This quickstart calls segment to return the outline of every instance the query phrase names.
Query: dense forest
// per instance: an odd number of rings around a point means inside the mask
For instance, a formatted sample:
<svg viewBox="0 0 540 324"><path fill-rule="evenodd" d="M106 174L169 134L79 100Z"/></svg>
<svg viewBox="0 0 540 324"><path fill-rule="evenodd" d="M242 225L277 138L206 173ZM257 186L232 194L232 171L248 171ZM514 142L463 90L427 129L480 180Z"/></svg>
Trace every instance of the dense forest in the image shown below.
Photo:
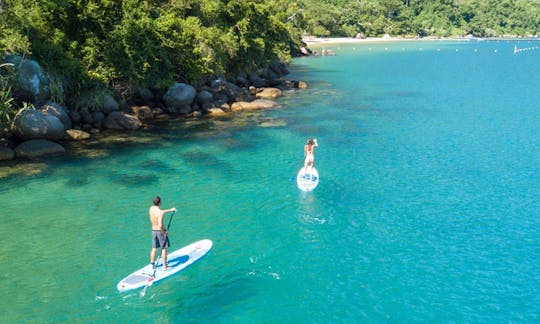
<svg viewBox="0 0 540 324"><path fill-rule="evenodd" d="M9 56L18 55L33 58L46 69L52 77L51 91L56 94L56 100L75 109L92 106L92 101L101 98L100 93L111 90L115 95L128 96L135 86L165 88L176 80L196 84L204 81L205 76L225 75L265 66L277 58L287 62L302 45L301 37L305 35L324 36L380 36L387 34L394 36L461 36L472 34L479 37L537 35L540 24L540 0L241 0L0 0L0 122L6 122L21 105L11 97L10 79L14 72L6 63Z"/></svg>
<svg viewBox="0 0 540 324"><path fill-rule="evenodd" d="M385 34L396 36L437 36L442 37L472 35L479 37L523 36L538 35L540 26L540 0L303 0L305 24L301 28L311 34L319 36L347 36L351 37L360 34L367 36L379 36Z"/></svg>

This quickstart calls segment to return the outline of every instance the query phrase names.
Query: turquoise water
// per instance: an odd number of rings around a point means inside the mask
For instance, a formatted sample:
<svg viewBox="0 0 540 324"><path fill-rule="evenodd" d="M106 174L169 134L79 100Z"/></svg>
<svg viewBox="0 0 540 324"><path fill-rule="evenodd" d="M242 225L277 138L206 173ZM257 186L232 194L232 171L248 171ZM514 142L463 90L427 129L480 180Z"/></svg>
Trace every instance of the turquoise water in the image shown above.
<svg viewBox="0 0 540 324"><path fill-rule="evenodd" d="M67 161L51 160L33 167L42 172L0 179L3 224L0 228L2 322L135 322L176 323L193 322L243 323L307 322L538 322L540 318L540 138L540 49L513 54L514 45L529 47L529 42L439 42L434 41L330 46L337 56L295 59L290 78L305 80L311 88L280 98L281 108L198 122L160 124L130 146L117 139L93 157L73 157ZM214 241L214 248L205 258L174 277L150 287L143 298L138 291L119 294L114 286L123 277L147 263L150 245L147 209L156 193L163 198L163 208L178 207L171 226L173 249L206 237ZM306 137L317 137L316 164L321 181L313 193L301 193L293 179L301 163Z"/></svg>

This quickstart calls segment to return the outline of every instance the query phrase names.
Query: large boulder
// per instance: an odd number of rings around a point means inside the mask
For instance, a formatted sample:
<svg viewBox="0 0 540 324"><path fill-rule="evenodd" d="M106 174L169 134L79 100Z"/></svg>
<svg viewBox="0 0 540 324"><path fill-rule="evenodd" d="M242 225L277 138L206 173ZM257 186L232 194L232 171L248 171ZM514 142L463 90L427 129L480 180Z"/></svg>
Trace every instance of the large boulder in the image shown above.
<svg viewBox="0 0 540 324"><path fill-rule="evenodd" d="M118 111L119 109L119 103L110 95L106 95L103 103L103 107L100 109L104 114L108 114L114 111Z"/></svg>
<svg viewBox="0 0 540 324"><path fill-rule="evenodd" d="M227 82L225 91L226 97L227 95L228 102L232 102L237 101L246 100L251 97L248 92L247 89L239 87L233 83L229 82Z"/></svg>
<svg viewBox="0 0 540 324"><path fill-rule="evenodd" d="M283 96L282 95L282 91L280 89L276 88L264 88L262 89L255 94L256 98L267 99L272 99Z"/></svg>
<svg viewBox="0 0 540 324"><path fill-rule="evenodd" d="M218 77L210 82L210 84L211 88L218 91L222 88L226 86L227 81L226 78L222 77Z"/></svg>
<svg viewBox="0 0 540 324"><path fill-rule="evenodd" d="M154 99L154 95L151 90L142 87L138 87L135 89L134 98L135 102L139 103L140 104L146 104L152 102Z"/></svg>
<svg viewBox="0 0 540 324"><path fill-rule="evenodd" d="M254 110L271 108L275 108L279 105L274 101L267 99L257 99L250 102L248 102L242 101L233 103L231 107L232 111Z"/></svg>
<svg viewBox="0 0 540 324"><path fill-rule="evenodd" d="M27 59L20 56L11 56L7 61L13 64L17 72L17 78L13 90L14 97L21 102L25 102L38 103L46 101L50 96L50 78L36 61Z"/></svg>
<svg viewBox="0 0 540 324"><path fill-rule="evenodd" d="M91 125L98 128L102 128L103 122L105 119L105 115L103 112L99 111L96 111L91 113L92 119L93 121Z"/></svg>
<svg viewBox="0 0 540 324"><path fill-rule="evenodd" d="M209 91L205 90L201 90L197 95L197 101L201 106L212 102L213 100L213 94Z"/></svg>
<svg viewBox="0 0 540 324"><path fill-rule="evenodd" d="M250 71L248 75L248 79L252 85L258 88L260 87L264 87L266 83L265 82L262 78L259 77L255 71Z"/></svg>
<svg viewBox="0 0 540 324"><path fill-rule="evenodd" d="M105 128L119 130L135 130L141 127L141 121L135 116L124 113L122 112L116 111L111 113L104 119L103 125Z"/></svg>
<svg viewBox="0 0 540 324"><path fill-rule="evenodd" d="M12 124L12 133L20 139L24 140L37 139L41 139L58 140L63 138L64 134L64 126L60 120L55 116L46 114L38 110L28 108L20 111L15 117Z"/></svg>
<svg viewBox="0 0 540 324"><path fill-rule="evenodd" d="M197 93L195 88L188 84L182 83L175 83L165 94L163 98L167 112L174 113L186 114L191 112L191 105L196 97Z"/></svg>
<svg viewBox="0 0 540 324"><path fill-rule="evenodd" d="M15 148L15 155L19 158L28 158L30 159L48 155L56 155L65 153L65 149L59 144L51 141L40 139L30 140L22 143Z"/></svg>
<svg viewBox="0 0 540 324"><path fill-rule="evenodd" d="M276 79L280 77L280 75L274 71L274 70L269 67L261 70L260 75L265 79L271 80L272 79Z"/></svg>
<svg viewBox="0 0 540 324"><path fill-rule="evenodd" d="M230 102L247 100L250 96L248 91L244 88L242 88L235 84L230 82L223 78L219 78L215 80L211 84L213 91L213 100L221 100L226 102Z"/></svg>
<svg viewBox="0 0 540 324"><path fill-rule="evenodd" d="M83 124L92 124L94 121L92 115L92 113L87 110L82 110L80 113L81 120L79 121Z"/></svg>
<svg viewBox="0 0 540 324"><path fill-rule="evenodd" d="M51 101L48 101L47 103L40 108L40 111L48 115L51 115L57 117L62 123L64 127L64 130L71 129L72 125L71 119L69 115L68 114L67 109L62 106L61 105Z"/></svg>
<svg viewBox="0 0 540 324"><path fill-rule="evenodd" d="M72 124L79 125L81 121L81 114L78 112L74 110L70 110L69 109L68 114L72 122Z"/></svg>

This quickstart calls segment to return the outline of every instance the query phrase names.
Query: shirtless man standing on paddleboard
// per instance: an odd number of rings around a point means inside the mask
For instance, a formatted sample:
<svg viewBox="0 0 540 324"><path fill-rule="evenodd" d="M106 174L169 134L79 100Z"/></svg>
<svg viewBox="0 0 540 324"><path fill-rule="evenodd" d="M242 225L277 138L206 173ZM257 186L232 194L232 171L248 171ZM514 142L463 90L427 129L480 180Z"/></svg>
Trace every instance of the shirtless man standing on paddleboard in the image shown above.
<svg viewBox="0 0 540 324"><path fill-rule="evenodd" d="M309 165L312 169L314 166L314 158L315 160L314 153L314 148L318 146L317 140L309 138L307 141L306 145L304 147L304 158L305 156L304 165L304 169L305 167L307 172L307 168Z"/></svg>
<svg viewBox="0 0 540 324"><path fill-rule="evenodd" d="M164 270L168 269L167 264L167 249L170 245L167 232L164 226L164 215L169 212L176 212L176 208L166 209L168 210L163 210L160 208L161 200L159 196L156 196L153 200L153 205L149 209L149 218L151 223L152 229L152 247L150 255L150 262L154 268L154 265L157 248L161 248L161 252L162 262Z"/></svg>

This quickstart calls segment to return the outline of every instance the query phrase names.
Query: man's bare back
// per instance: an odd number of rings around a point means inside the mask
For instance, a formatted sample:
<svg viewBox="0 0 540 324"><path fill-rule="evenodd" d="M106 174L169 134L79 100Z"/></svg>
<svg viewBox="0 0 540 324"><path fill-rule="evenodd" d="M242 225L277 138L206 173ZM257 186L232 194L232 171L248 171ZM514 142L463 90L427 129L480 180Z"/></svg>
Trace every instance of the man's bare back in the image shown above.
<svg viewBox="0 0 540 324"><path fill-rule="evenodd" d="M151 206L149 209L149 218L152 226L152 230L165 230L163 224L163 219L166 212L160 209L159 206Z"/></svg>

